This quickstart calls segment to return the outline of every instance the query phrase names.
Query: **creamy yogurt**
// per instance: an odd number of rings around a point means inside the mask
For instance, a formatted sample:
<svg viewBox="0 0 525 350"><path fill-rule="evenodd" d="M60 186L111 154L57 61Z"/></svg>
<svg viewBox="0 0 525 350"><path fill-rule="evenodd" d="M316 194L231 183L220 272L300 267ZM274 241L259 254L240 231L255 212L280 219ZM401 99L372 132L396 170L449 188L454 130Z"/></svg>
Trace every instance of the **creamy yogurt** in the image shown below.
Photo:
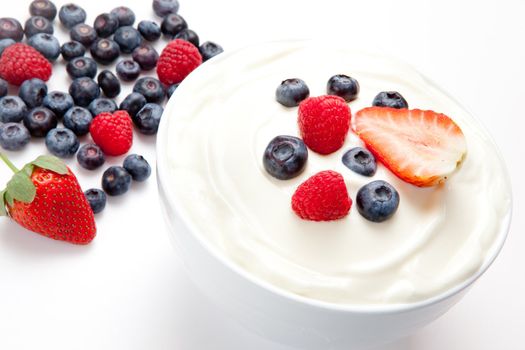
<svg viewBox="0 0 525 350"><path fill-rule="evenodd" d="M227 257L258 278L295 294L333 303L358 304L411 303L432 297L464 281L478 271L493 249L510 211L510 189L504 166L492 142L474 119L455 102L407 65L384 57L299 42L284 42L253 46L212 60L193 73L177 91L165 115L171 115L167 125L170 181L182 216ZM275 88L286 78L302 78L308 85L312 96L325 94L327 79L336 74L347 74L359 80L361 90L358 99L349 104L353 113L369 105L378 91L397 90L408 100L410 108L428 109L447 114L462 128L467 141L468 153L461 167L443 186L419 188L402 181L379 163L376 175L371 178L356 174L342 164L341 157L351 147L364 145L351 131L343 147L332 155L322 156L310 151L306 169L299 177L285 181L274 179L265 172L262 163L263 153L269 141L277 135L298 135L297 108L285 108L275 101ZM334 222L315 222L300 220L291 209L291 197L297 187L310 176L322 170L335 170L343 175L352 201L361 186L378 179L386 180L398 190L401 198L398 210L392 218L382 223L370 223L359 214L354 204L348 216Z"/></svg>

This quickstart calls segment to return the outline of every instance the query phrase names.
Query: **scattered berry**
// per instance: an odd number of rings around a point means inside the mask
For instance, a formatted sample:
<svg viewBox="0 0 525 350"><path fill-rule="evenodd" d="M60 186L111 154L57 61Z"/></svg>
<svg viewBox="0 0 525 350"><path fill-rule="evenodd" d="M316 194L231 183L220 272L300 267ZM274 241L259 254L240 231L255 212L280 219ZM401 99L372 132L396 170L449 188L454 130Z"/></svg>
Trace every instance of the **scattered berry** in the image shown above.
<svg viewBox="0 0 525 350"><path fill-rule="evenodd" d="M21 149L29 143L30 139L30 133L22 124L18 123L6 123L0 125L0 145L3 149L11 151L16 151Z"/></svg>
<svg viewBox="0 0 525 350"><path fill-rule="evenodd" d="M209 41L205 42L199 46L199 51L202 57L203 61L206 61L215 56L223 52L223 48L219 45L213 42Z"/></svg>
<svg viewBox="0 0 525 350"><path fill-rule="evenodd" d="M131 176L134 181L141 182L145 181L151 174L151 168L149 164L143 156L133 154L126 157L124 161L123 166L126 170Z"/></svg>
<svg viewBox="0 0 525 350"><path fill-rule="evenodd" d="M61 50L62 57L63 57L65 61L69 61L73 59L73 58L80 57L84 56L86 51L85 47L80 43L75 41L70 41L62 45Z"/></svg>
<svg viewBox="0 0 525 350"><path fill-rule="evenodd" d="M7 38L5 39L1 39L0 42L0 56L1 56L6 48L16 43L13 39Z"/></svg>
<svg viewBox="0 0 525 350"><path fill-rule="evenodd" d="M65 114L63 120L64 127L68 128L72 131L78 136L83 136L89 133L90 126L92 122L93 118L92 114L86 108L75 106L68 110Z"/></svg>
<svg viewBox="0 0 525 350"><path fill-rule="evenodd" d="M161 82L168 86L177 83L179 83L196 68L202 63L202 58L197 48L189 42L179 39L175 39L168 44L164 49L161 54L158 62L157 69L158 76Z"/></svg>
<svg viewBox="0 0 525 350"><path fill-rule="evenodd" d="M364 148L360 147L355 147L346 152L343 156L342 159L343 164L351 170L361 175L366 176L373 176L377 169L377 164L375 158L371 152Z"/></svg>
<svg viewBox="0 0 525 350"><path fill-rule="evenodd" d="M127 7L121 6L116 8L111 11L111 14L117 16L119 23L120 26L131 26L134 24L135 20L135 15L133 11L129 8Z"/></svg>
<svg viewBox="0 0 525 350"><path fill-rule="evenodd" d="M50 21L54 20L57 14L57 9L55 5L51 1L47 0L35 0L30 4L29 11L32 16L40 16L44 17Z"/></svg>
<svg viewBox="0 0 525 350"><path fill-rule="evenodd" d="M159 39L161 35L161 30L159 26L156 22L145 20L141 21L138 25L138 30L144 39L148 41L153 42Z"/></svg>
<svg viewBox="0 0 525 350"><path fill-rule="evenodd" d="M155 68L159 59L159 55L157 51L151 45L147 44L143 44L138 47L133 51L132 56L133 60L139 64L141 69L147 71Z"/></svg>
<svg viewBox="0 0 525 350"><path fill-rule="evenodd" d="M72 97L77 105L83 107L87 107L92 101L100 96L100 89L98 85L95 81L88 77L81 77L83 78L78 78L73 81L69 89L69 93Z"/></svg>
<svg viewBox="0 0 525 350"><path fill-rule="evenodd" d="M106 195L102 190L98 189L90 189L86 191L85 190L84 194L94 214L97 214L103 211L106 205Z"/></svg>
<svg viewBox="0 0 525 350"><path fill-rule="evenodd" d="M26 105L20 97L16 96L7 96L0 98L0 122L4 123L15 122L20 122L24 117L27 113L28 110Z"/></svg>
<svg viewBox="0 0 525 350"><path fill-rule="evenodd" d="M54 61L60 56L61 50L60 44L57 38L50 34L42 33L38 33L29 38L28 43L30 46L34 48L41 53L44 57L50 61Z"/></svg>
<svg viewBox="0 0 525 350"><path fill-rule="evenodd" d="M4 80L0 78L0 99L8 94L8 83Z"/></svg>
<svg viewBox="0 0 525 350"><path fill-rule="evenodd" d="M372 103L373 106L382 107L388 107L400 109L404 108L408 108L408 104L404 97L398 92L394 91L384 91L377 94Z"/></svg>
<svg viewBox="0 0 525 350"><path fill-rule="evenodd" d="M263 160L264 167L269 174L274 177L281 180L287 180L296 177L302 173L305 168L308 157L308 152L306 146L302 140L296 137L290 136L278 136L270 141L264 153Z"/></svg>
<svg viewBox="0 0 525 350"><path fill-rule="evenodd" d="M121 52L126 53L132 53L134 49L140 45L142 40L140 33L134 28L130 26L121 27L116 31L113 40L119 45Z"/></svg>
<svg viewBox="0 0 525 350"><path fill-rule="evenodd" d="M98 84L106 97L110 98L114 98L119 95L121 91L121 87L120 82L116 76L112 72L108 70L103 70L98 76Z"/></svg>
<svg viewBox="0 0 525 350"><path fill-rule="evenodd" d="M170 14L175 14L178 12L179 8L179 1L177 0L154 0L153 3L153 9L156 15L160 17L164 17Z"/></svg>
<svg viewBox="0 0 525 350"><path fill-rule="evenodd" d="M53 112L58 118L62 118L67 111L73 107L74 103L73 98L68 94L63 92L57 91L52 91L44 98L43 102L43 106L47 108Z"/></svg>
<svg viewBox="0 0 525 350"><path fill-rule="evenodd" d="M56 128L49 131L46 136L45 141L46 146L51 153L56 156L62 158L68 158L74 156L77 151L79 147L79 142L77 137L71 130L64 128Z"/></svg>
<svg viewBox="0 0 525 350"><path fill-rule="evenodd" d="M138 129L140 133L148 135L152 135L157 133L161 118L163 113L163 109L160 105L153 103L148 103L132 118L135 125Z"/></svg>
<svg viewBox="0 0 525 350"><path fill-rule="evenodd" d="M288 79L281 82L281 84L277 87L276 92L276 100L284 106L289 107L295 107L299 105L299 103L309 97L310 92L308 86L303 80L296 78Z"/></svg>
<svg viewBox="0 0 525 350"><path fill-rule="evenodd" d="M88 170L94 170L102 166L105 162L105 158L104 154L100 148L100 147L95 144L89 143L80 147L77 153L77 160L80 165L84 168Z"/></svg>
<svg viewBox="0 0 525 350"><path fill-rule="evenodd" d="M28 112L26 116L24 117L23 122L25 126L33 137L45 137L49 131L57 127L58 123L58 119L54 113L50 110L44 107L36 107Z"/></svg>
<svg viewBox="0 0 525 350"><path fill-rule="evenodd" d="M40 16L33 16L28 19L25 23L24 32L27 38L29 38L34 35L38 33L42 33L53 34L54 31L52 23L44 17Z"/></svg>
<svg viewBox="0 0 525 350"><path fill-rule="evenodd" d="M130 59L126 59L121 61L117 63L116 68L116 72L119 78L124 81L128 82L136 80L139 76L141 71L138 63Z"/></svg>
<svg viewBox="0 0 525 350"><path fill-rule="evenodd" d="M93 121L90 127L90 131L92 138L96 144L100 146L104 153L111 156L118 156L127 153L131 147L133 142L133 132L131 119L129 115L126 111L118 111L112 114L110 113L103 113L98 115Z"/></svg>
<svg viewBox="0 0 525 350"><path fill-rule="evenodd" d="M70 3L65 5L60 8L59 13L59 20L65 27L69 29L73 28L76 24L84 23L86 19L86 13L84 9L75 4Z"/></svg>
<svg viewBox="0 0 525 350"><path fill-rule="evenodd" d="M97 116L102 113L107 112L112 113L116 111L117 110L117 106L115 102L111 99L105 98L97 98L91 102L88 108L91 114L96 117Z"/></svg>
<svg viewBox="0 0 525 350"><path fill-rule="evenodd" d="M17 43L6 48L0 58L0 77L4 79L11 84L19 86L24 81L33 78L38 78L44 81L48 81L52 73L52 66L39 52L30 46L21 43Z"/></svg>
<svg viewBox="0 0 525 350"><path fill-rule="evenodd" d="M196 46L198 49L200 41L198 36L197 33L190 29L184 29L176 35L175 34L174 39L181 39L189 42Z"/></svg>
<svg viewBox="0 0 525 350"><path fill-rule="evenodd" d="M97 33L94 28L84 23L81 23L76 25L71 29L70 34L71 40L79 42L88 48L97 38Z"/></svg>
<svg viewBox="0 0 525 350"><path fill-rule="evenodd" d="M145 97L148 102L158 104L162 103L165 98L165 92L164 88L162 84L159 80L151 77L140 78L134 85L133 92L140 93Z"/></svg>
<svg viewBox="0 0 525 350"><path fill-rule="evenodd" d="M355 79L346 75L340 74L331 77L327 84L327 94L342 97L345 101L349 102L355 100L359 93L360 89L358 81Z"/></svg>
<svg viewBox="0 0 525 350"><path fill-rule="evenodd" d="M172 38L183 30L188 28L187 23L183 17L177 14L171 13L164 17L161 23L161 32L167 36L172 37Z"/></svg>
<svg viewBox="0 0 525 350"><path fill-rule="evenodd" d="M169 100L173 94L176 90L178 88L179 84L174 84L170 86L169 87L167 90L167 96Z"/></svg>
<svg viewBox="0 0 525 350"><path fill-rule="evenodd" d="M108 65L114 62L120 55L120 48L118 44L114 41L110 39L99 39L91 45L90 51L93 58L98 62L105 65Z"/></svg>
<svg viewBox="0 0 525 350"><path fill-rule="evenodd" d="M24 35L24 31L20 22L13 18L0 18L0 39L4 39L8 38L12 39L17 42L21 41Z"/></svg>
<svg viewBox="0 0 525 350"><path fill-rule="evenodd" d="M112 166L107 169L103 174L102 179L102 188L108 195L113 196L117 196L125 194L129 189L131 185L132 177L123 167L119 166Z"/></svg>
<svg viewBox="0 0 525 350"><path fill-rule="evenodd" d="M119 22L118 18L115 14L105 13L96 17L94 23L94 27L99 37L104 38L109 37L115 33L119 26Z"/></svg>
<svg viewBox="0 0 525 350"><path fill-rule="evenodd" d="M366 219L373 222L382 222L392 217L396 211L399 205L400 198L398 193L394 187L388 183L382 180L376 180L360 188L356 196L356 203L359 213Z"/></svg>
<svg viewBox="0 0 525 350"><path fill-rule="evenodd" d="M20 87L19 92L19 96L24 102L28 108L32 108L43 105L43 101L47 94L48 89L44 81L35 78L24 81Z"/></svg>
<svg viewBox="0 0 525 350"><path fill-rule="evenodd" d="M66 70L70 77L73 79L84 77L95 78L98 68L96 62L92 58L86 57L76 57L67 63Z"/></svg>
<svg viewBox="0 0 525 350"><path fill-rule="evenodd" d="M121 103L119 107L120 110L124 110L128 112L128 113L132 118L136 116L136 115L147 103L146 98L141 94L133 92L134 93L129 94Z"/></svg>

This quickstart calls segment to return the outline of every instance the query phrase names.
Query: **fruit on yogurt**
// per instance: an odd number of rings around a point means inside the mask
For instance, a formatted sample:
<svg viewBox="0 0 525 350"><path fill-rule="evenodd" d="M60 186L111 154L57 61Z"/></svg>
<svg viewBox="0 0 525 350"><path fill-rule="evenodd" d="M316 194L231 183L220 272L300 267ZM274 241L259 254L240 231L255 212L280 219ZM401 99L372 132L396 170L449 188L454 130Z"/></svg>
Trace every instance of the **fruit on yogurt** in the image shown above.
<svg viewBox="0 0 525 350"><path fill-rule="evenodd" d="M369 107L358 111L354 117L354 129L357 134L376 157L380 161L397 176L407 182L420 187L434 186L444 182L458 167L464 158L467 150L466 140L463 133L457 124L447 116L433 111L416 109L412 110L383 107Z"/></svg>
<svg viewBox="0 0 525 350"><path fill-rule="evenodd" d="M392 185L385 181L381 180L376 180L362 187L358 192L356 196L356 203L359 213L366 219L373 222L382 222L392 217L397 210L400 201L400 197L396 189Z"/></svg>
<svg viewBox="0 0 525 350"><path fill-rule="evenodd" d="M408 108L408 103L404 97L400 93L396 91L382 91L376 95L372 103L373 106L384 107L398 108L399 109L404 108Z"/></svg>
<svg viewBox="0 0 525 350"><path fill-rule="evenodd" d="M345 153L342 158L342 161L345 166L356 173L365 176L373 176L377 169L377 163L375 158L371 152L364 148L360 147L354 147Z"/></svg>
<svg viewBox="0 0 525 350"><path fill-rule="evenodd" d="M283 80L276 90L276 100L281 104L286 107L295 107L299 105L299 103L309 97L310 92L308 87L306 83L302 80L297 78Z"/></svg>
<svg viewBox="0 0 525 350"><path fill-rule="evenodd" d="M308 151L306 146L302 140L293 136L281 135L283 136L278 136L271 140L266 149L263 156L263 164L266 171L272 176L281 180L287 180L295 177L301 174L305 167L308 157Z"/></svg>
<svg viewBox="0 0 525 350"><path fill-rule="evenodd" d="M348 102L355 100L359 94L360 88L358 81L354 78L343 74L339 74L331 77L327 84L327 95L333 95L338 96L344 98Z"/></svg>

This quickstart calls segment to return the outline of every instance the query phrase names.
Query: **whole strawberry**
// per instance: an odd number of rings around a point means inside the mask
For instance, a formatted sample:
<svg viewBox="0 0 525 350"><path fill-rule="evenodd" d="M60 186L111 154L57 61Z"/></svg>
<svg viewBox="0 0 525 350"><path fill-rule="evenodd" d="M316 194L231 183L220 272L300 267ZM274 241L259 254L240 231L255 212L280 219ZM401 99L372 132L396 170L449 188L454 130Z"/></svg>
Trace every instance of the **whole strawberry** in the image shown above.
<svg viewBox="0 0 525 350"><path fill-rule="evenodd" d="M4 155L0 154L0 158L14 171L14 175L7 185L6 189L0 192L0 215L8 215L16 222L27 229L53 239L60 240L75 244L89 244L96 235L96 227L93 212L83 193L75 176L65 164L57 158L49 156L41 156L34 161L24 166L23 170L18 170Z"/></svg>
<svg viewBox="0 0 525 350"><path fill-rule="evenodd" d="M106 154L112 156L118 156L127 153L131 147L133 142L133 130L131 118L126 111L117 111L113 113L105 112L95 117L90 127L90 133L94 141L102 150Z"/></svg>
<svg viewBox="0 0 525 350"><path fill-rule="evenodd" d="M198 49L194 45L187 41L180 39L176 39L172 41L165 47L160 56L157 67L157 73L160 81L167 86L180 83L187 76L202 63L202 57Z"/></svg>
<svg viewBox="0 0 525 350"><path fill-rule="evenodd" d="M31 46L21 43L16 43L6 48L3 52L0 58L0 77L12 84L19 86L26 80L36 78L46 81L49 80L52 73L52 67L48 60L39 52Z"/></svg>

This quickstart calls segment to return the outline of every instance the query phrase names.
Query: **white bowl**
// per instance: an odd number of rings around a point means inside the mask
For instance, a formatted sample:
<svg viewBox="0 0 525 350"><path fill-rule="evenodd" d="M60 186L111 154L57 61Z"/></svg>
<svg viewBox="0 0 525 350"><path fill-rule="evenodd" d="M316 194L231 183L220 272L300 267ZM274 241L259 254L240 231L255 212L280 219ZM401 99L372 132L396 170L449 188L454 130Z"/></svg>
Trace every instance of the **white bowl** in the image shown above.
<svg viewBox="0 0 525 350"><path fill-rule="evenodd" d="M190 277L205 295L216 303L242 324L270 340L304 349L344 349L381 344L409 335L439 317L462 298L474 281L482 275L494 260L503 246L510 224L510 211L505 218L492 249L479 270L464 282L438 295L420 302L408 304L364 305L338 305L306 298L278 288L255 277L234 263L218 249L181 214L181 205L171 186L168 162L168 123L174 122L177 114L177 91L165 110L159 131L157 143L157 168L159 192L163 210L173 241ZM200 75L205 74L208 67L237 54L237 50L219 56L206 63L191 74L186 80L197 79ZM186 84L182 83L178 89L184 89Z"/></svg>

